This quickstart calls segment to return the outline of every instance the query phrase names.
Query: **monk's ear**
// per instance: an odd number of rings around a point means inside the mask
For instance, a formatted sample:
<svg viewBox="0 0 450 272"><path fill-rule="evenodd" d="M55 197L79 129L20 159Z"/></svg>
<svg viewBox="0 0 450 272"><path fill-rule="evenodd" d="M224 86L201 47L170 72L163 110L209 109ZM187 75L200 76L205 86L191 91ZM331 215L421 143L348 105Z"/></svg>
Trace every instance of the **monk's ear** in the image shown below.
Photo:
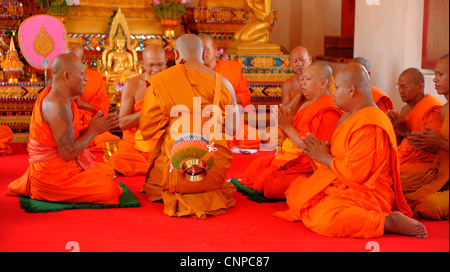
<svg viewBox="0 0 450 272"><path fill-rule="evenodd" d="M64 81L65 82L69 80L70 80L70 72L66 71L65 70L62 74L62 77Z"/></svg>
<svg viewBox="0 0 450 272"><path fill-rule="evenodd" d="M351 83L348 87L348 91L349 97L353 97L356 93L356 86L352 84Z"/></svg>

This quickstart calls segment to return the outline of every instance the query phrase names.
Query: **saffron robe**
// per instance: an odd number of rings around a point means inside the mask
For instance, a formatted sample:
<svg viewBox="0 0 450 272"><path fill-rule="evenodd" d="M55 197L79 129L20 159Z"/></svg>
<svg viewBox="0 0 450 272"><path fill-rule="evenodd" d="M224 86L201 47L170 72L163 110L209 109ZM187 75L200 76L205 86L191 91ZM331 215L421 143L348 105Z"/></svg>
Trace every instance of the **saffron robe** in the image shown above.
<svg viewBox="0 0 450 272"><path fill-rule="evenodd" d="M79 98L86 102L91 104L97 111L101 110L102 114L105 115L109 113L110 102L107 93L103 79L103 75L99 72L91 70L86 69L85 74L88 79L85 86L83 95ZM96 136L89 145L88 150L93 151L103 151L103 141L116 140L120 139L118 136L114 135L109 132L105 132ZM94 114L88 111L83 109L79 109L80 121L78 125L80 130L81 130L89 126L89 124Z"/></svg>
<svg viewBox="0 0 450 272"><path fill-rule="evenodd" d="M0 125L0 156L7 156L12 154L12 150L10 144L13 138L13 132L8 126L4 125Z"/></svg>
<svg viewBox="0 0 450 272"><path fill-rule="evenodd" d="M203 117L199 118L192 118L194 105L193 99L199 103L203 112L205 106L212 105L215 97L215 88L217 84L218 104L221 111L220 117L224 123L225 105L229 105L232 100L231 94L221 82L221 77L216 72L216 80L204 73L188 68L183 65L176 65L148 79L149 86L146 93L141 111L141 116L139 124L144 140L150 139L161 130L165 128L165 132L161 137L157 144L150 160L152 164L147 175L144 190L149 200L153 201L164 200L164 213L170 216L190 216L203 219L208 215L217 215L226 213L229 208L235 205L233 194L236 188L230 183L226 182L226 172L230 168L233 155L224 139L214 139L215 149L215 162L212 168L207 171L207 176L200 182L190 182L184 179L182 172L171 167L170 151L171 151L176 139L170 135L171 126L184 116L172 117L170 113L175 105L181 106L183 110L182 114L190 116L191 120L190 131L194 131L194 126L201 125L201 129L210 118Z"/></svg>
<svg viewBox="0 0 450 272"><path fill-rule="evenodd" d="M419 171L414 173L401 175L402 187L404 195L413 211L415 216L420 217L437 220L449 219L449 152L443 149L440 149L434 161L434 166L427 170ZM441 134L448 142L449 138L449 111L447 110L445 117L444 123L442 127Z"/></svg>
<svg viewBox="0 0 450 272"><path fill-rule="evenodd" d="M301 175L308 178L318 166L299 149L287 137L283 143L282 150L274 156L261 156L252 161L247 169L241 182L245 186L263 192L267 198L281 199L285 199L285 192L289 186L297 176ZM330 141L333 133L342 114L342 112L335 106L333 97L330 95L325 95L316 100L298 112L294 119L293 125L299 132L299 137L304 137L307 133L311 133L317 137L320 141Z"/></svg>
<svg viewBox="0 0 450 272"><path fill-rule="evenodd" d="M39 95L35 103L30 125L30 139L28 144L29 160L29 166L26 172L19 178L9 184L5 195L14 196L23 195L37 200L55 202L82 203L89 203L110 205L119 203L119 198L122 193L122 189L114 180L114 172L112 168L107 165L102 163L94 162L92 155L87 151L83 152L76 160L66 161L61 158L57 144L52 134L50 127L43 119L41 110L42 102L51 89L50 85ZM77 105L72 101L73 120L72 124L74 128L75 140L79 137L78 120L79 117Z"/></svg>
<svg viewBox="0 0 450 272"><path fill-rule="evenodd" d="M336 128L332 138L331 153L334 157L331 162L331 170L324 165L320 165L313 175L307 179L300 177L293 182L286 193L287 203L290 210L275 213L276 216L292 221L302 221L306 227L319 234L332 237L346 237L371 238L383 235L385 217L397 210L408 216L413 215L402 194L399 173L396 139L390 120L380 109L373 107L367 107L351 115Z"/></svg>
<svg viewBox="0 0 450 272"><path fill-rule="evenodd" d="M380 109L384 112L389 111L387 110L392 110L394 109L392 100L391 99L391 98L380 89L378 87L372 86L371 89L373 100L378 107Z"/></svg>
<svg viewBox="0 0 450 272"><path fill-rule="evenodd" d="M213 69L214 71L227 79L232 85L236 95L241 101L243 107L250 105L251 95L247 81L242 73L242 67L241 63L234 61L228 61L218 60L216 65ZM239 130L235 135L233 140L228 142L229 147L231 148L235 147L247 149L257 149L260 145L260 140L259 133L256 128L251 127L244 123L244 114L252 115L255 114L253 111L247 112L242 111L241 114Z"/></svg>
<svg viewBox="0 0 450 272"><path fill-rule="evenodd" d="M422 98L405 118L406 120L407 126L410 131L423 131L425 126L427 126L437 131L440 131L442 127L442 118L440 112L440 110L443 104L441 100L431 95L427 94L424 98ZM435 154L429 152L421 149L414 149L414 146L409 144L407 138L404 138L399 145L398 148L400 167L400 174L404 174L413 173L422 170L427 170L432 168Z"/></svg>
<svg viewBox="0 0 450 272"><path fill-rule="evenodd" d="M162 133L159 133L153 138L148 141L145 141L140 139L136 140L138 127L123 130L123 141L120 141L118 145L118 149L112 154L107 163L115 170L125 176L137 176L146 174L150 165L148 160L151 154L151 152L155 147L157 141ZM143 100L134 104L133 113L140 112L143 102ZM135 148L138 143L139 149ZM137 134L141 135L143 134L139 133Z"/></svg>

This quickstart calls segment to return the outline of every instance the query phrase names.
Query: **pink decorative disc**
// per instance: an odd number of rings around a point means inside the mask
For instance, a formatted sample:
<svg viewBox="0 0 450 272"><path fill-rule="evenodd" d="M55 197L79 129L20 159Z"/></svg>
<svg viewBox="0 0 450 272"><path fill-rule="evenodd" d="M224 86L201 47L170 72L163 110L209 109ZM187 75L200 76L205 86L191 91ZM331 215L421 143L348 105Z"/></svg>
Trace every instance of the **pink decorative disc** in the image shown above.
<svg viewBox="0 0 450 272"><path fill-rule="evenodd" d="M66 51L67 43L67 34L63 23L56 18L49 15L45 15L41 14L41 15L32 16L25 20L21 25L19 29L19 43L22 53L29 64L37 69L50 69L53 59L58 55Z"/></svg>

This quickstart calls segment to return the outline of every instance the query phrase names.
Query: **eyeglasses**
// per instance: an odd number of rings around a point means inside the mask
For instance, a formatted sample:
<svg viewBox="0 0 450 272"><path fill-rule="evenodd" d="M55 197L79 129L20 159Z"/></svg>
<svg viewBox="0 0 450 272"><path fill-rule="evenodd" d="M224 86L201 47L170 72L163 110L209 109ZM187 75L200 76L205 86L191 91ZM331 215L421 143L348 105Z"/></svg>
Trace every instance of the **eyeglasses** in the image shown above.
<svg viewBox="0 0 450 272"><path fill-rule="evenodd" d="M150 70L154 69L155 68L159 69L159 70L163 69L166 64L164 63L159 63L157 64L148 64L146 67Z"/></svg>
<svg viewBox="0 0 450 272"><path fill-rule="evenodd" d="M408 86L397 84L395 84L396 89L398 90L402 89L405 90L403 89L408 89L408 88L421 84L419 83L415 83L417 84L406 85Z"/></svg>

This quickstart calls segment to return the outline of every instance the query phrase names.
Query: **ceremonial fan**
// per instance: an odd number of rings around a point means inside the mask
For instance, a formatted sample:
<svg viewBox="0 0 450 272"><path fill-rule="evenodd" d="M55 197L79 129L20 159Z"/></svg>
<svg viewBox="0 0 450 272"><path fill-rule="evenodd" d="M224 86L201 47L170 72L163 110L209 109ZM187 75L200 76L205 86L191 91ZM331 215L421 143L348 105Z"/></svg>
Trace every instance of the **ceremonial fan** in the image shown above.
<svg viewBox="0 0 450 272"><path fill-rule="evenodd" d="M22 24L19 29L19 43L22 53L29 64L36 69L45 69L45 79L47 82L47 70L51 68L52 61L56 56L65 52L67 44L67 34L64 25L57 18L47 15L38 15L27 18Z"/></svg>
<svg viewBox="0 0 450 272"><path fill-rule="evenodd" d="M208 171L214 164L216 147L214 147L214 143L210 144L206 138L197 134L184 134L177 138L174 144L170 155L173 169L182 171L185 179L191 182L197 182L203 180L206 176Z"/></svg>

